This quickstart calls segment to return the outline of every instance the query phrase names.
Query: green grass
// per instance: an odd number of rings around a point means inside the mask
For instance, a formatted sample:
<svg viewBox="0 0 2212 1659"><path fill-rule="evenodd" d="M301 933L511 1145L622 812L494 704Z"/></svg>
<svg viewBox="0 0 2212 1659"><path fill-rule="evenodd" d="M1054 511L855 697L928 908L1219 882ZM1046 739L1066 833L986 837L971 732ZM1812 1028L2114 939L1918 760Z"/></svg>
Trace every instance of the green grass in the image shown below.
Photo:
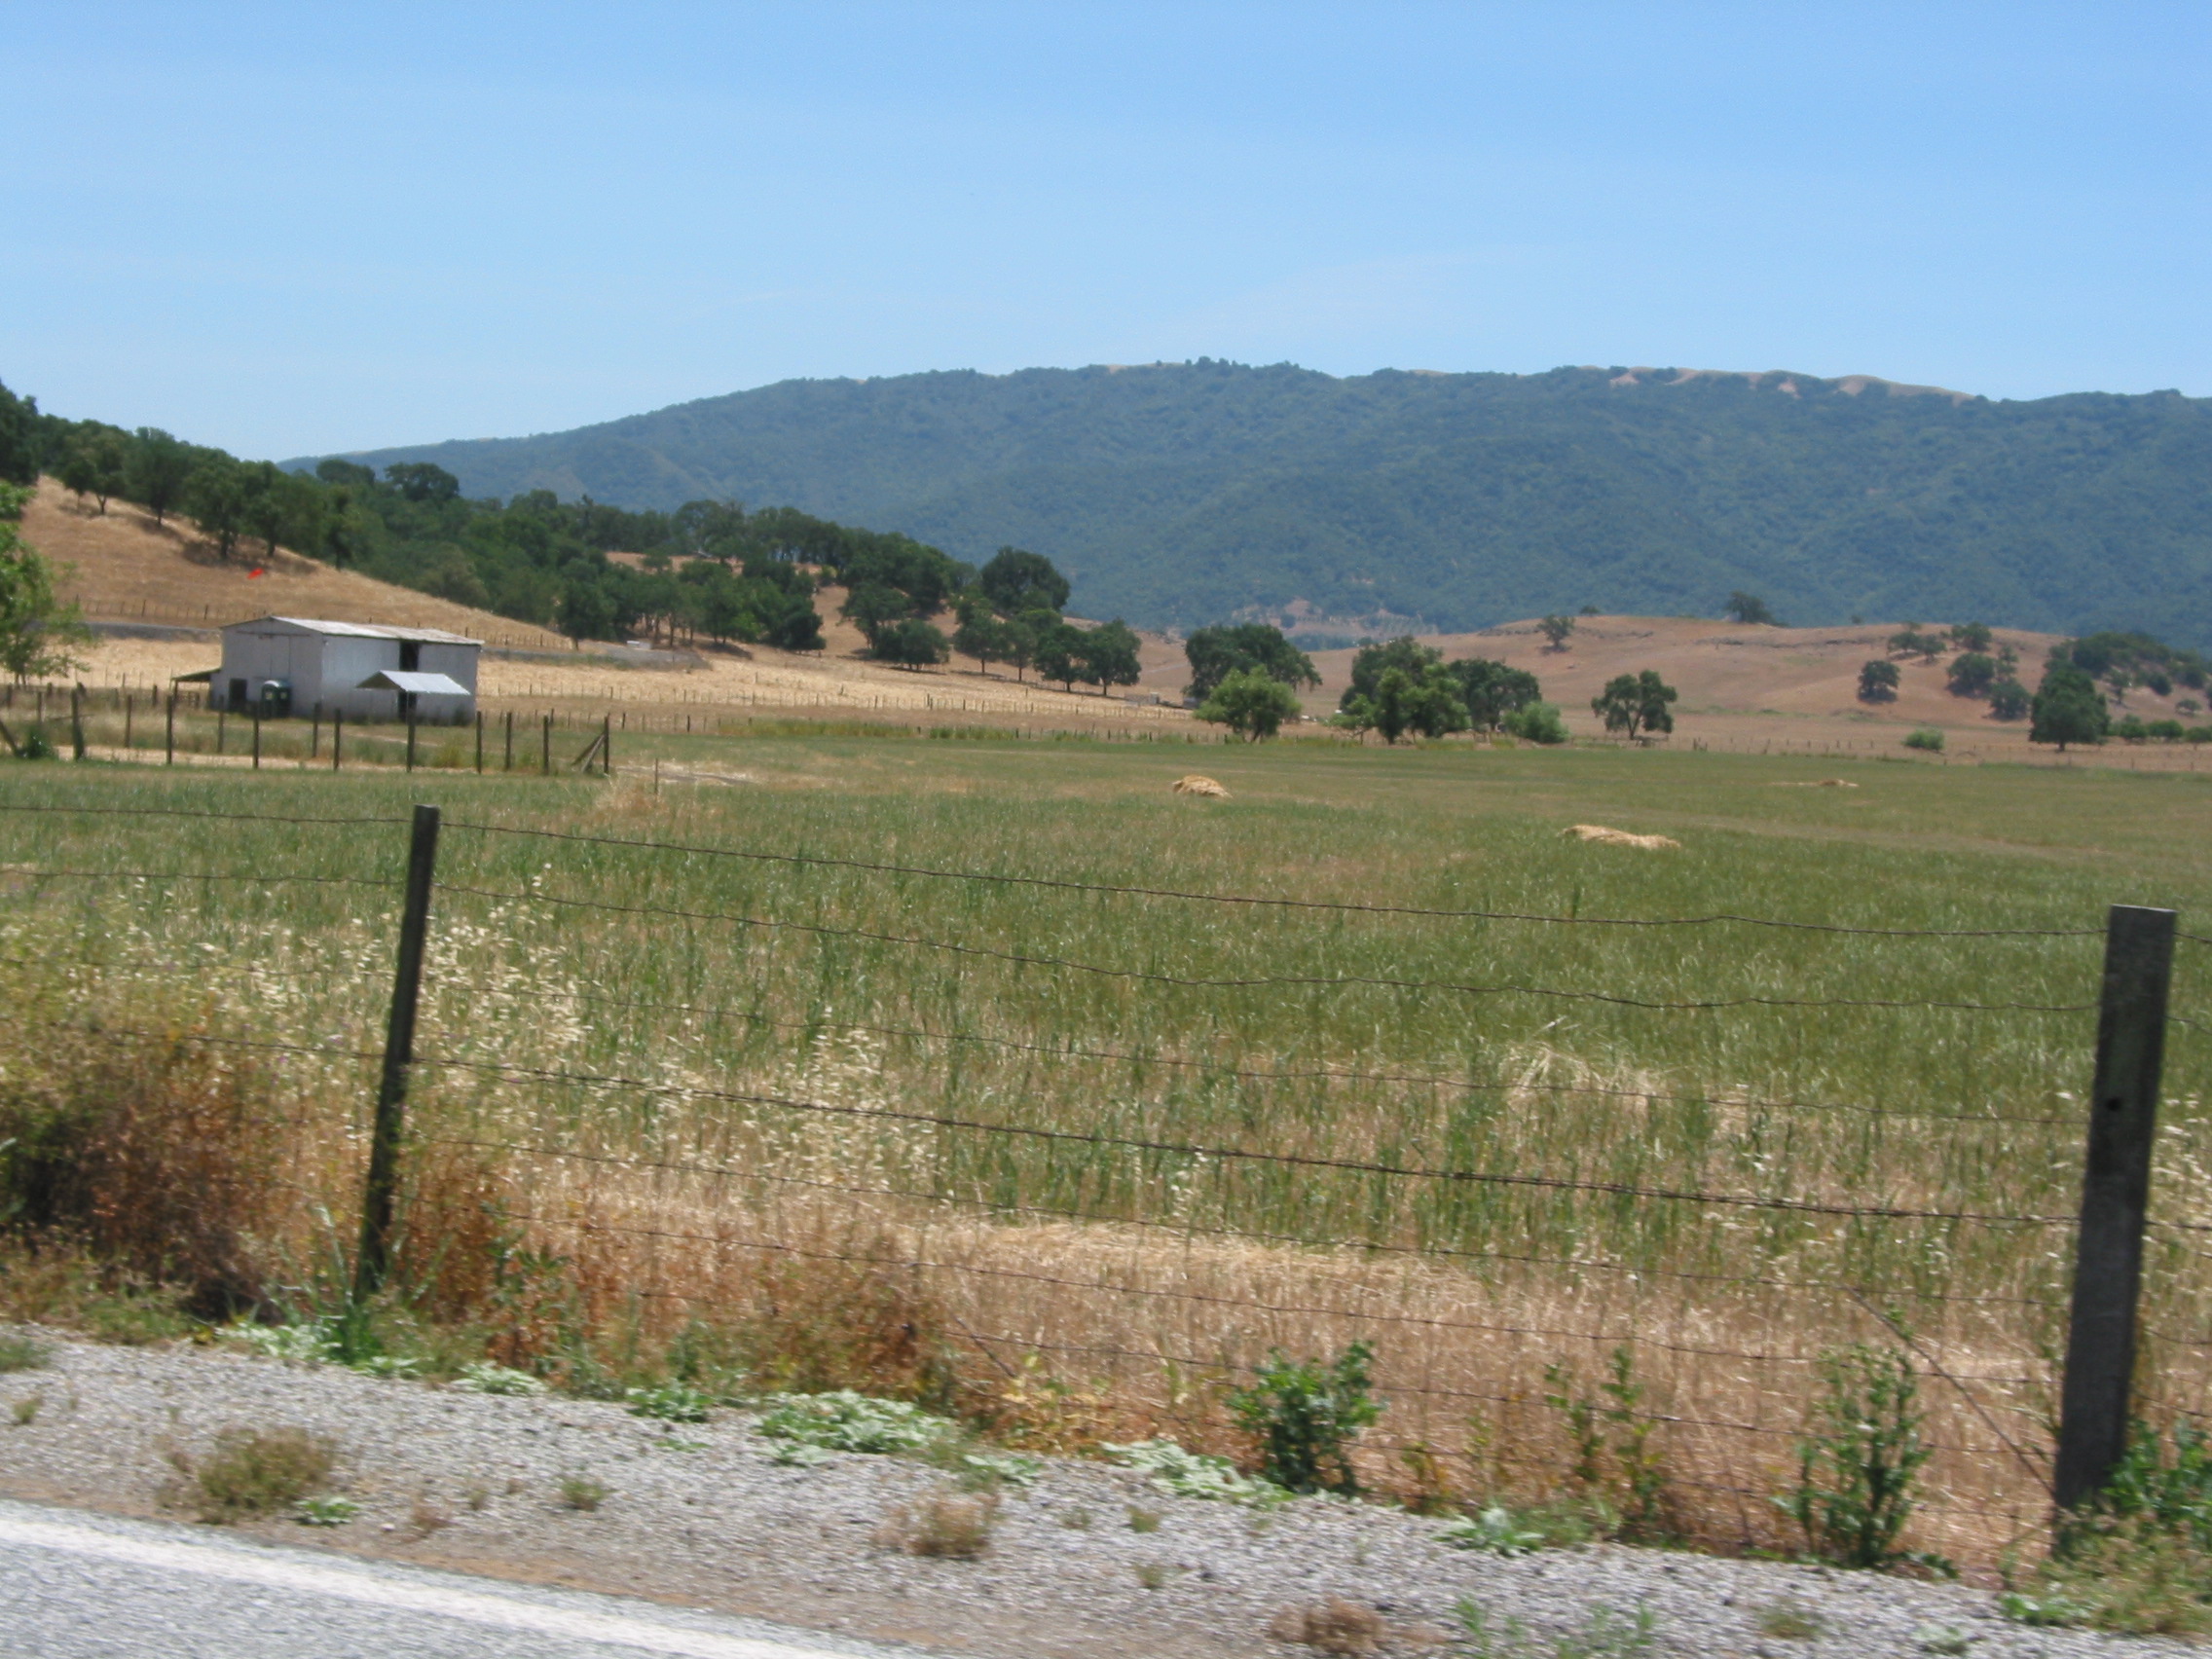
<svg viewBox="0 0 2212 1659"><path fill-rule="evenodd" d="M1618 928L1235 906L488 834L478 824L1105 884L1588 918L1736 914L1878 929L2099 928L2111 903L2176 905L2188 930L2212 932L2211 778L1591 751L965 743L786 731L745 739L640 734L629 753L746 777L734 788L491 778L25 766L0 773L9 804L121 805L394 820L347 827L0 812L0 973L23 1034L47 1017L180 1025L372 1055L380 1046L392 948L394 887L269 882L277 872L396 881L412 799L446 808L440 892L419 1050L426 1056L644 1080L662 1088L592 1088L432 1064L419 1069L415 1122L428 1132L729 1165L746 1173L725 1196L771 1215L794 1179L927 1194L988 1213L1067 1212L1183 1230L1458 1252L1495 1296L1583 1295L1596 1278L1515 1265L1518 1257L1844 1285L2014 1370L2056 1343L2067 1269L2064 1230L1727 1208L1589 1191L1451 1182L808 1114L713 1091L936 1115L1088 1135L1663 1190L2046 1217L2072 1213L2094 1030L2099 939L1899 939L1750 927ZM2158 1212L2197 1217L2212 1186L2204 1119L2212 949L2181 945L2169 1042ZM293 1096L347 1118L370 1096L373 1062L336 1053L256 1056ZM2202 1274L2173 1234L2154 1239L2151 1325L2200 1326ZM2059 1005L2069 1013L1774 1006L1655 1010L1503 988L1598 992L1653 1003L1876 1001ZM1578 821L1676 836L1680 851L1652 853L1562 841ZM1166 785L1196 764L1233 791L1230 802L1173 797ZM2034 1299L1961 1311L1952 1294ZM183 871L243 874L232 883L155 879ZM1839 774L1858 789L1783 787ZM1839 1294L1818 1318L1860 1318Z"/></svg>

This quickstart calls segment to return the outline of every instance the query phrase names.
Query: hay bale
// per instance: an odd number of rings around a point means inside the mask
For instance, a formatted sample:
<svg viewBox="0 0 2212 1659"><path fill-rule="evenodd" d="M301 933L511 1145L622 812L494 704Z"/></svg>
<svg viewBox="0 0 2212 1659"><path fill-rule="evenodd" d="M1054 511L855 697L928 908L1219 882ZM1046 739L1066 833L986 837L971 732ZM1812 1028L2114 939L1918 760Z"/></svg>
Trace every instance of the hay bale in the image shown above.
<svg viewBox="0 0 2212 1659"><path fill-rule="evenodd" d="M1651 850L1680 849L1681 843L1672 838L1660 835L1639 834L1602 826L1579 824L1568 827L1561 832L1563 837L1588 842Z"/></svg>
<svg viewBox="0 0 2212 1659"><path fill-rule="evenodd" d="M1197 795L1224 799L1232 798L1229 792L1217 781L1199 774L1189 774L1177 780L1172 786L1173 792L1179 794Z"/></svg>

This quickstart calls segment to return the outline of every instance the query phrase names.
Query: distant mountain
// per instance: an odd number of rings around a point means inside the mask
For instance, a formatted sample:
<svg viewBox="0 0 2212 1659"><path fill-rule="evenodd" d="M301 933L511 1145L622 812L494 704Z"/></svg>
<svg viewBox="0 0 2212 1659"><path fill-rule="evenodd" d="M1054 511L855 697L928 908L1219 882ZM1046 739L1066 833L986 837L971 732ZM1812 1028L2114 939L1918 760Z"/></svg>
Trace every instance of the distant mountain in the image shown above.
<svg viewBox="0 0 2212 1659"><path fill-rule="evenodd" d="M1075 579L1078 611L1183 627L1235 615L1298 617L1313 628L1373 629L1403 621L1450 631L1588 604L1609 612L1713 614L1732 589L1754 591L1793 623L1868 618L1977 619L2034 629L2143 628L2194 647L2212 646L2212 399L2088 393L2011 403L1859 377L1573 367L1531 376L1385 372L1352 378L1203 360L1188 364L783 383L558 434L396 448L349 459L436 461L477 496L545 488L636 508L722 497L905 532L973 561L1009 542L1049 554Z"/></svg>

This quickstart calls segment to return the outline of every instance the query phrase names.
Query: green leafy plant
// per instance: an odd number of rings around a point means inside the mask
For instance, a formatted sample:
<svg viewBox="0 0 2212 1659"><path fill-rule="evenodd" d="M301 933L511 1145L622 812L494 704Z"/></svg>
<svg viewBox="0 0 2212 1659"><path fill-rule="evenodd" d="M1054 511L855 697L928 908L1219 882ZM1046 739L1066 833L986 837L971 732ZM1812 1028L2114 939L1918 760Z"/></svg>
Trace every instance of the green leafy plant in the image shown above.
<svg viewBox="0 0 2212 1659"><path fill-rule="evenodd" d="M525 1372L488 1361L465 1364L454 1384L456 1388L488 1395L518 1397L537 1397L548 1393L546 1382Z"/></svg>
<svg viewBox="0 0 2212 1659"><path fill-rule="evenodd" d="M1640 1602L1632 1611L1604 1606L1593 1611L1583 1629L1539 1645L1522 1621L1510 1617L1494 1623L1488 1610L1469 1597L1456 1603L1453 1616L1466 1633L1465 1649L1476 1659L1628 1659L1656 1651L1659 1621L1647 1604Z"/></svg>
<svg viewBox="0 0 2212 1659"><path fill-rule="evenodd" d="M1909 733L1901 740L1904 747L1917 751L1932 753L1941 753L1945 745L1944 733L1934 728L1919 728Z"/></svg>
<svg viewBox="0 0 2212 1659"><path fill-rule="evenodd" d="M698 1423L707 1421L713 1401L710 1397L681 1382L672 1382L652 1388L632 1387L626 1393L629 1410L633 1416L675 1422Z"/></svg>
<svg viewBox="0 0 2212 1659"><path fill-rule="evenodd" d="M2026 1589L2009 1591L2000 1599L2000 1611L2018 1622L2050 1626L2083 1626L2128 1635L2200 1636L2212 1633L2212 1559L2185 1534L2161 1528L2152 1517L2140 1515L2109 1521L2094 1530L2072 1529L2062 1551L2040 1566Z"/></svg>
<svg viewBox="0 0 2212 1659"><path fill-rule="evenodd" d="M2128 1634L2196 1635L2212 1632L2212 1440L2191 1425L2176 1425L2169 1446L2154 1427L2137 1421L2123 1456L2092 1508L2066 1519L2056 1533L2054 1554L2035 1570L2026 1589L2009 1588L2000 1606L2007 1616L2027 1624L2089 1626Z"/></svg>
<svg viewBox="0 0 2212 1659"><path fill-rule="evenodd" d="M1437 1540L1454 1547L1509 1556L1530 1553L1544 1547L1549 1540L1544 1530L1527 1526L1506 1506L1493 1504L1476 1515L1447 1526L1435 1534Z"/></svg>
<svg viewBox="0 0 2212 1659"><path fill-rule="evenodd" d="M1918 1474L1932 1454L1920 1436L1924 1416L1917 1406L1917 1377L1907 1352L1861 1343L1824 1352L1818 1366L1824 1391L1810 1410L1798 1450L1799 1477L1795 1491L1776 1502L1798 1523L1811 1554L1852 1568L1884 1569L1910 1564L1948 1575L1952 1566L1940 1557L1901 1550L1898 1543L1914 1509Z"/></svg>
<svg viewBox="0 0 2212 1659"><path fill-rule="evenodd" d="M1147 1473L1155 1485L1175 1495L1266 1507L1286 1501L1293 1493L1272 1481L1241 1475L1227 1458L1189 1452L1172 1440L1157 1439L1135 1444L1106 1444L1100 1449L1116 1463Z"/></svg>
<svg viewBox="0 0 2212 1659"><path fill-rule="evenodd" d="M1914 1641L1921 1651L1934 1655L1956 1656L1969 1654L1975 1637L1957 1626L1922 1625L1914 1632Z"/></svg>
<svg viewBox="0 0 2212 1659"><path fill-rule="evenodd" d="M319 1494L306 1497L299 1502L294 1519L301 1525L321 1528L333 1528L345 1525L356 1516L360 1506L350 1499L336 1494Z"/></svg>
<svg viewBox="0 0 2212 1659"><path fill-rule="evenodd" d="M1633 1350L1624 1345L1609 1355L1606 1374L1594 1394L1582 1390L1565 1365L1556 1362L1546 1368L1546 1404L1562 1414L1570 1444L1569 1474L1583 1497L1596 1511L1602 1532L1631 1542L1650 1542L1672 1536L1664 1460L1653 1439L1660 1419L1644 1407L1645 1385L1636 1379Z"/></svg>
<svg viewBox="0 0 2212 1659"><path fill-rule="evenodd" d="M1270 1482L1297 1494L1327 1491L1350 1497L1362 1490L1348 1458L1352 1440L1380 1418L1384 1405L1372 1397L1372 1345L1355 1341L1332 1362L1289 1360L1280 1349L1272 1350L1251 1387L1232 1391L1227 1400L1234 1419L1260 1443L1260 1475Z"/></svg>
<svg viewBox="0 0 2212 1659"><path fill-rule="evenodd" d="M41 1391L35 1391L12 1402L10 1409L11 1419L14 1426L20 1428L32 1426L45 1403L45 1394Z"/></svg>

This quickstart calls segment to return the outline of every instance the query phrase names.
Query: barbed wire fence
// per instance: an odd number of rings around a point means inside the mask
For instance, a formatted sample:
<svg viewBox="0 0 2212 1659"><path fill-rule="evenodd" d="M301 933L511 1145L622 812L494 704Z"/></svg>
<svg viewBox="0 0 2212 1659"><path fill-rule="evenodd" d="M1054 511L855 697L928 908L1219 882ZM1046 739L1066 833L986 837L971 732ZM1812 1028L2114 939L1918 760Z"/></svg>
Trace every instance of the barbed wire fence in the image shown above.
<svg viewBox="0 0 2212 1659"><path fill-rule="evenodd" d="M32 882L369 888L399 897L398 960L386 1043L373 1049L94 1022L90 1041L181 1043L377 1068L376 1102L344 1101L358 1186L353 1295L374 1297L399 1262L491 1235L578 1268L602 1300L669 1326L759 1319L765 1304L858 1285L894 1286L981 1387L1033 1399L1039 1379L1100 1419L1221 1438L1220 1389L1249 1379L1271 1349L1315 1355L1371 1341L1390 1411L1366 1449L1383 1484L1445 1460L1462 1492L1557 1489L1566 1477L1558 1391L1593 1390L1615 1353L1629 1354L1645 1390L1616 1407L1660 1428L1672 1488L1707 1512L1696 1531L1771 1541L1825 1354L1855 1341L1904 1348L1922 1375L1934 1458L1922 1527L1930 1544L1985 1561L2101 1487L2137 1411L2196 1419L2212 1343L2194 1328L2212 1253L2212 1221L2150 1210L2163 1042L2205 1025L2167 1009L2173 945L2212 947L2163 910L2116 905L2103 928L1868 928L1738 913L1612 918L1221 893L445 820L433 806L402 819L0 802L0 814L209 820L296 830L409 830L405 875L38 865ZM489 1051L447 997L424 1019L421 988L434 932L476 907L541 910L584 930L594 921L839 941L1173 993L1243 989L1600 1005L1658 1015L1936 1012L1990 1019L2098 1015L2080 1118L1997 1111L1971 1097L1939 1105L1758 1096L1533 1077L1502 1081L1416 1069L1262 1064L1260 1058L869 1019L778 1018L758 1007L646 994L618 978L575 993L603 1014L776 1030L809 1042L899 1042L929 1056L936 1103L884 1089L769 1086ZM439 839L460 832L600 861L668 856L894 878L925 890L1016 889L1045 901L1165 903L1215 911L1641 933L1729 929L1913 941L2104 940L2103 976L2075 1001L1746 994L1676 998L1518 978L1193 974L793 915L440 879ZM1602 1176L1435 1156L1359 1156L1225 1135L1084 1125L962 1084L963 1056L981 1050L1043 1067L1189 1074L1264 1090L1290 1085L1489 1093L1523 1106L1573 1100L1597 1111L1727 1113L1740 1122L1890 1124L1969 1159L2011 1157L2027 1136L2081 1136L2081 1204L1970 1205L1847 1190L1791 1191L1786 1157L1728 1186ZM1562 1232L1547 1203L1589 1205L1615 1234ZM1596 1247L1614 1237L1706 1240L1700 1251ZM1976 1283L1973 1265L2002 1258L2036 1268Z"/></svg>

